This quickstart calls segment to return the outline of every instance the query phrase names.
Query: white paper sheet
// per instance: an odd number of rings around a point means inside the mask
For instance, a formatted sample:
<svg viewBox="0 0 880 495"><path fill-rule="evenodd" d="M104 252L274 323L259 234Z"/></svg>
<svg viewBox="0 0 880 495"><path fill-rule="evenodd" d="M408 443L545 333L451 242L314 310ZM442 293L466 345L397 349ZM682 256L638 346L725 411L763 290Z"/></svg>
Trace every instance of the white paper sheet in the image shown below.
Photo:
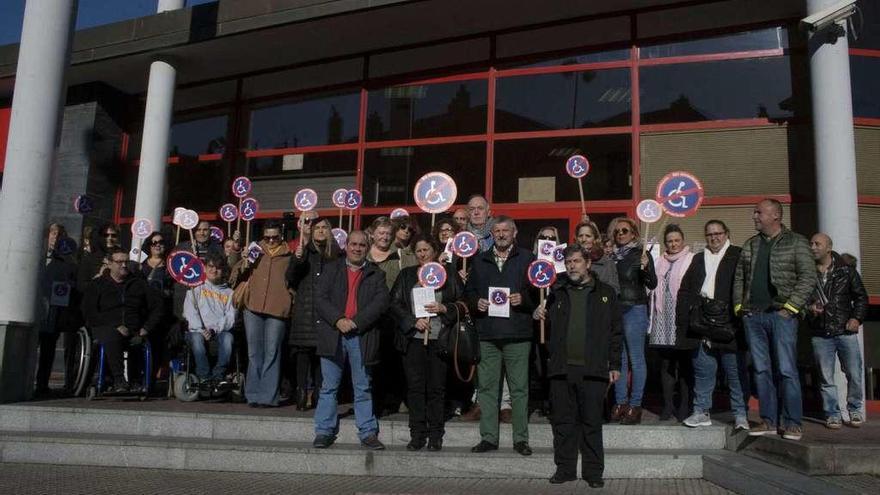
<svg viewBox="0 0 880 495"><path fill-rule="evenodd" d="M432 302L436 302L435 290L431 288L419 287L412 288L412 297L414 308L414 314L416 318L423 318L437 316L437 313L431 313L424 309L425 305Z"/></svg>

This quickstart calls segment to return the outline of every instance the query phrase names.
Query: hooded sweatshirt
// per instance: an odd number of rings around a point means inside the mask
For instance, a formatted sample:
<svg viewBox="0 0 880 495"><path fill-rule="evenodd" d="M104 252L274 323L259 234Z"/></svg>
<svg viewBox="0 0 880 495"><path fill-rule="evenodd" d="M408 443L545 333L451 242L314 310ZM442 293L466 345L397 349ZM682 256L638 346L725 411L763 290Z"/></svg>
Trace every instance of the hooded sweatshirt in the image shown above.
<svg viewBox="0 0 880 495"><path fill-rule="evenodd" d="M225 284L216 285L208 281L202 285L187 291L185 298L183 313L189 327L189 332L199 332L205 329L211 329L218 333L224 331L229 331L235 323L236 313L232 300L233 290Z"/></svg>

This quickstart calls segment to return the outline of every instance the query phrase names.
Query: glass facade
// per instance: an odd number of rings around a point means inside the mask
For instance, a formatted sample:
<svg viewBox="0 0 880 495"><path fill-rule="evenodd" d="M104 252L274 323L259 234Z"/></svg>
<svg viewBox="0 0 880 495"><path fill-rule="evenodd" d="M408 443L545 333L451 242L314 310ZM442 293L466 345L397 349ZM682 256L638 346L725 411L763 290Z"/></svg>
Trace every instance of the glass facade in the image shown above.
<svg viewBox="0 0 880 495"><path fill-rule="evenodd" d="M272 105L252 110L250 116L249 149L266 149L289 148L357 142L360 99L360 92L349 92L344 94L315 97L293 102Z"/></svg>

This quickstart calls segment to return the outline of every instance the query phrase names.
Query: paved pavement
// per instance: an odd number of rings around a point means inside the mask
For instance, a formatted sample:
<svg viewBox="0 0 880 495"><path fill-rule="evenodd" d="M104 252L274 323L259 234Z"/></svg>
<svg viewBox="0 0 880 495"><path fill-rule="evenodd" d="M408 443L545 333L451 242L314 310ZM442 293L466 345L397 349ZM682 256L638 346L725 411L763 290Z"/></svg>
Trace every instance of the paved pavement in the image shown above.
<svg viewBox="0 0 880 495"><path fill-rule="evenodd" d="M352 494L364 495L411 494L475 495L480 494L565 494L584 493L637 495L642 494L720 495L732 493L704 480L608 480L604 489L598 490L591 489L582 481L551 486L546 480L506 480L398 478L375 478L365 477L186 471L21 464L0 464L0 493L22 495L74 495L81 494L96 495L124 493L128 495L149 494L202 495L237 494L257 495L280 494L319 494L323 495Z"/></svg>

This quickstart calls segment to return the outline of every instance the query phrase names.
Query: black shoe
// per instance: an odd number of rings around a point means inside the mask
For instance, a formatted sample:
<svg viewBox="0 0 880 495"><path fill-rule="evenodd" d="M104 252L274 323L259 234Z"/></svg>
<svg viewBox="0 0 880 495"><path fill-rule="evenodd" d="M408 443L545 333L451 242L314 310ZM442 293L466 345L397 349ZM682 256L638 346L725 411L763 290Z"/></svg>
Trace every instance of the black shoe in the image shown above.
<svg viewBox="0 0 880 495"><path fill-rule="evenodd" d="M598 479L588 479L586 480L588 484L591 488L600 488L604 487L604 480L600 478L596 478Z"/></svg>
<svg viewBox="0 0 880 495"><path fill-rule="evenodd" d="M305 411L307 406L307 395L306 390L298 389L296 393L297 398L296 405L296 411Z"/></svg>
<svg viewBox="0 0 880 495"><path fill-rule="evenodd" d="M427 446L427 450L435 452L441 450L443 442L441 438L433 438L429 440Z"/></svg>
<svg viewBox="0 0 880 495"><path fill-rule="evenodd" d="M531 456L533 452L526 441L522 441L514 443L514 450L518 453L524 456Z"/></svg>
<svg viewBox="0 0 880 495"><path fill-rule="evenodd" d="M380 442L375 434L361 440L361 446L370 450L378 451L379 450L385 450L386 447Z"/></svg>
<svg viewBox="0 0 880 495"><path fill-rule="evenodd" d="M423 438L419 438L415 437L408 443L406 447L408 451L416 451L421 450L425 445L427 441Z"/></svg>
<svg viewBox="0 0 880 495"><path fill-rule="evenodd" d="M316 448L322 449L330 447L335 441L335 436L325 435L317 435L313 442L313 447Z"/></svg>
<svg viewBox="0 0 880 495"><path fill-rule="evenodd" d="M574 481L577 479L576 475L567 473L557 470L556 473L548 480L552 484L559 484L567 482Z"/></svg>
<svg viewBox="0 0 880 495"><path fill-rule="evenodd" d="M498 450L498 446L487 441L483 440L471 449L471 452L476 453L483 453L491 451L495 451Z"/></svg>

